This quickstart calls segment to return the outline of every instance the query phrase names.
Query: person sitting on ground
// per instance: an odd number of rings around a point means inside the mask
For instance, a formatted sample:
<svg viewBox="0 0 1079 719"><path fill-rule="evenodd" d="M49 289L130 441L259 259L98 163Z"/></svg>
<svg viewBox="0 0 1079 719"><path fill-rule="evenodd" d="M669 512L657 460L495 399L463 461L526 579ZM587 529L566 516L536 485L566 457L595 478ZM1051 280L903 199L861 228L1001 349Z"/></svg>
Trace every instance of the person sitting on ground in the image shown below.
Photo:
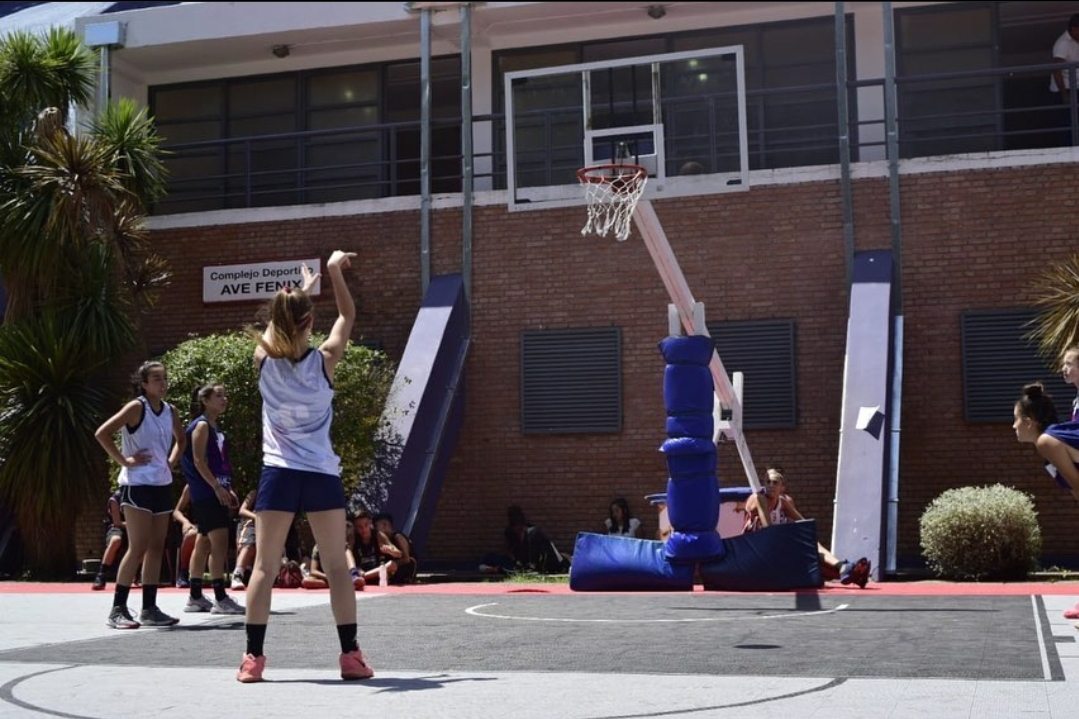
<svg viewBox="0 0 1079 719"><path fill-rule="evenodd" d="M520 506L514 505L507 508L508 524L504 532L504 538L508 554L514 558L516 568L520 571L532 571L543 574L554 574L568 571L570 562L568 558L561 554L543 530L529 522Z"/></svg>
<svg viewBox="0 0 1079 719"><path fill-rule="evenodd" d="M417 561L411 539L405 534L395 529L393 523L393 518L390 513L384 512L376 515L373 520L376 529L388 539L387 543L380 548L383 556L390 558L394 565L394 571L388 574L390 584L400 585L410 583L415 579L417 571Z"/></svg>
<svg viewBox="0 0 1079 719"><path fill-rule="evenodd" d="M304 578L301 586L306 589L325 589L329 586L327 577L322 568L319 545L316 543L312 549L309 564L305 565ZM357 566L352 547L354 540L354 529L352 519L346 517L346 544L345 548L346 558L355 590L362 591L365 586L365 581Z"/></svg>
<svg viewBox="0 0 1079 719"><path fill-rule="evenodd" d="M396 564L382 553L382 549L390 544L389 538L375 528L371 515L367 510L362 509L357 512L353 522L355 531L353 546L357 566L366 584L380 584L380 569L385 566L384 571L388 578L396 569Z"/></svg>
<svg viewBox="0 0 1079 719"><path fill-rule="evenodd" d="M754 494L747 499L745 506L746 519L743 531L747 533L763 529L757 509L762 495L766 500L770 524L780 524L803 520L803 516L796 507L792 498L785 493L786 485L784 473L779 466L768 467L763 495ZM868 559L863 557L853 563L845 559L840 560L827 548L818 542L818 553L822 575L827 580L838 580L845 585L855 583L861 588L866 588L871 570L871 564Z"/></svg>
<svg viewBox="0 0 1079 719"><path fill-rule="evenodd" d="M236 538L236 560L231 583L231 590L244 590L250 580L251 572L254 566L256 542L255 531L255 515L253 510L257 499L257 489L248 493L238 509L239 523Z"/></svg>
<svg viewBox="0 0 1079 719"><path fill-rule="evenodd" d="M604 521L605 533L609 535L623 536L637 538L641 537L641 527L640 520L631 514L627 500L621 496L611 501L609 508L609 516Z"/></svg>
<svg viewBox="0 0 1079 719"><path fill-rule="evenodd" d="M172 519L180 526L180 545L177 572L175 582L176 588L190 589L190 563L196 544L200 539L208 544L209 540L200 536L197 526L188 515L190 508L190 495L188 490L185 486L172 512Z"/></svg>
<svg viewBox="0 0 1079 719"><path fill-rule="evenodd" d="M122 492L118 489L107 499L105 524L106 528L106 544L99 567L92 584L92 590L99 591L106 589L107 576L114 570L126 541L126 529L121 502Z"/></svg>

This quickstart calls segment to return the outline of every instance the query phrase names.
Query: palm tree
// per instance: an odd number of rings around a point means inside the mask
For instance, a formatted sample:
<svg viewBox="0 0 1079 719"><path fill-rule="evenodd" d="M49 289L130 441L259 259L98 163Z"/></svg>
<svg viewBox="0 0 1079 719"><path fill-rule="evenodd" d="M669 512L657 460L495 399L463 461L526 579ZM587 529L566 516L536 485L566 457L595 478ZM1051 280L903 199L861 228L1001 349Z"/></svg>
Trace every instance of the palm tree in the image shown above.
<svg viewBox="0 0 1079 719"><path fill-rule="evenodd" d="M1046 270L1035 283L1036 298L1034 302L1039 311L1031 322L1028 338L1035 342L1040 355L1052 363L1058 362L1068 347L1079 341L1079 255L1074 255L1065 261Z"/></svg>
<svg viewBox="0 0 1079 719"><path fill-rule="evenodd" d="M18 32L0 38L0 272L9 303L0 333L0 504L15 514L32 573L64 576L74 568L72 518L90 498L105 495L103 456L92 433L103 418L103 387L106 368L135 342L137 309L154 303L156 290L169 280L167 264L153 253L143 223L147 210L165 189L158 137L146 112L128 100L108 105L86 130L69 130L68 107L86 105L93 96L96 60L70 29L54 29L43 35Z"/></svg>

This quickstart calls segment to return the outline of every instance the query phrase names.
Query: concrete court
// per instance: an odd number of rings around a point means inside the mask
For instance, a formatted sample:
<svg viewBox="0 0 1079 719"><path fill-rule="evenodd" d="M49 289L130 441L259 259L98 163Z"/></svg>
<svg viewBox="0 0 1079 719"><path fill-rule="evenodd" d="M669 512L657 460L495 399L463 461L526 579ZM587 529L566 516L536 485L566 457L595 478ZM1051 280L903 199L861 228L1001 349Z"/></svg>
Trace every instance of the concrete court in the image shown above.
<svg viewBox="0 0 1079 719"><path fill-rule="evenodd" d="M930 583L872 583L865 591L830 585L815 593L573 593L565 585L466 584L370 589L358 594L361 645L377 674L371 681L345 684L336 677L337 646L326 591L276 590L267 641L267 683L243 686L233 679L244 645L242 618L181 613L186 591L162 588L158 604L183 620L175 629L118 631L104 627L112 590L95 594L85 585L0 584L0 717L187 717L206 712L236 716L321 718L350 715L403 717L620 719L634 717L933 717L1051 717L1059 719L1079 717L1079 630L1060 614L1079 600L1079 584L957 585ZM130 606L137 609L140 593L133 591Z"/></svg>

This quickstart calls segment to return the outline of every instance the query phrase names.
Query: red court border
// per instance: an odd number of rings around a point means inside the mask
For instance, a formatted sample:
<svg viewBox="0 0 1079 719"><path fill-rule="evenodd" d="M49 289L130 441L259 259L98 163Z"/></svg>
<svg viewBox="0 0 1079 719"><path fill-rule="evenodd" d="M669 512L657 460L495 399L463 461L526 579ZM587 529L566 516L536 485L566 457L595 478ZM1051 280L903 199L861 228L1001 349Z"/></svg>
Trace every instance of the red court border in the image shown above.
<svg viewBox="0 0 1079 719"><path fill-rule="evenodd" d="M1024 596L1031 595L1058 596L1079 595L1079 581L1003 583L968 583L933 581L871 583L864 589L829 583L817 590L801 590L786 592L730 592L706 591L700 586L695 587L694 593L709 594L807 594L887 596ZM364 593L464 595L499 595L520 593L565 594L639 594L655 592L574 592L567 584L553 583L523 584L503 582L449 582L385 587L371 586ZM0 582L0 594L92 594L89 583ZM276 589L275 593L308 592L328 594L328 590ZM162 586L159 591L184 593L188 590ZM678 594L686 592L662 592L662 594ZM103 593L111 593L112 584Z"/></svg>

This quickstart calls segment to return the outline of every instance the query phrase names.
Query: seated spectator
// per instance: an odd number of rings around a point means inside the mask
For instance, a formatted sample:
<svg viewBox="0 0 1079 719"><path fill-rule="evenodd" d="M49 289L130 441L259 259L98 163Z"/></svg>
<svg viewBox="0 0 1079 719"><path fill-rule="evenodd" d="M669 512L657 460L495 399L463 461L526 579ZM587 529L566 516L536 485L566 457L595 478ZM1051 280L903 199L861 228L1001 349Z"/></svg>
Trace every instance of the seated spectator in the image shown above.
<svg viewBox="0 0 1079 719"><path fill-rule="evenodd" d="M100 565L92 584L92 590L100 591L105 589L107 582L106 577L112 573L122 554L122 550L127 540L126 535L126 527L121 503L121 492L118 488L107 500L105 524L105 546Z"/></svg>
<svg viewBox="0 0 1079 719"><path fill-rule="evenodd" d="M398 585L410 583L415 579L417 571L417 561L411 539L405 534L395 529L393 523L393 516L389 513L379 513L372 519L376 529L388 539L387 543L381 547L383 556L390 558L394 566L393 571L388 571L389 583Z"/></svg>
<svg viewBox="0 0 1079 719"><path fill-rule="evenodd" d="M765 497L770 524L781 524L805 519L795 506L792 498L785 493L786 487L785 479L782 469L778 467L769 467L762 495L752 494L747 500L745 506L746 521L743 532L759 531L763 529L757 509L761 501L760 496ZM826 580L838 580L845 585L854 583L863 589L867 584L871 568L870 562L864 557L853 563L845 559L841 560L825 547L818 543L818 553L822 574Z"/></svg>
<svg viewBox="0 0 1079 719"><path fill-rule="evenodd" d="M319 546L316 542L312 550L309 564L305 565L304 578L301 586L307 589L328 589L328 578L322 569ZM357 567L352 548L355 533L352 521L349 517L346 521L346 542L345 551L347 564L352 578L354 589L363 590L365 586L365 580Z"/></svg>
<svg viewBox="0 0 1079 719"><path fill-rule="evenodd" d="M627 500L620 497L613 500L609 506L609 516L604 521L606 534L637 538L641 538L641 529L640 520L631 514Z"/></svg>
<svg viewBox="0 0 1079 719"><path fill-rule="evenodd" d="M395 563L383 554L383 548L390 545L390 539L375 528L370 512L361 509L356 515L353 521L354 529L354 555L358 569L366 584L371 585L380 585L380 569L388 576L397 569Z"/></svg>
<svg viewBox="0 0 1079 719"><path fill-rule="evenodd" d="M528 521L521 507L515 505L508 508L508 525L504 531L505 549L514 560L516 570L531 571L543 574L562 573L568 571L570 563L569 558L562 555L543 531Z"/></svg>
<svg viewBox="0 0 1079 719"><path fill-rule="evenodd" d="M190 588L190 563L197 541L205 542L208 550L209 542L208 538L199 534L197 525L193 523L187 514L190 508L190 496L186 484L172 513L173 520L177 522L180 527L181 537L176 582L176 588Z"/></svg>
<svg viewBox="0 0 1079 719"><path fill-rule="evenodd" d="M255 519L254 508L257 497L257 489L248 493L238 510L239 524L236 537L236 561L231 583L231 590L244 590L249 582L254 565L256 543L255 530Z"/></svg>

